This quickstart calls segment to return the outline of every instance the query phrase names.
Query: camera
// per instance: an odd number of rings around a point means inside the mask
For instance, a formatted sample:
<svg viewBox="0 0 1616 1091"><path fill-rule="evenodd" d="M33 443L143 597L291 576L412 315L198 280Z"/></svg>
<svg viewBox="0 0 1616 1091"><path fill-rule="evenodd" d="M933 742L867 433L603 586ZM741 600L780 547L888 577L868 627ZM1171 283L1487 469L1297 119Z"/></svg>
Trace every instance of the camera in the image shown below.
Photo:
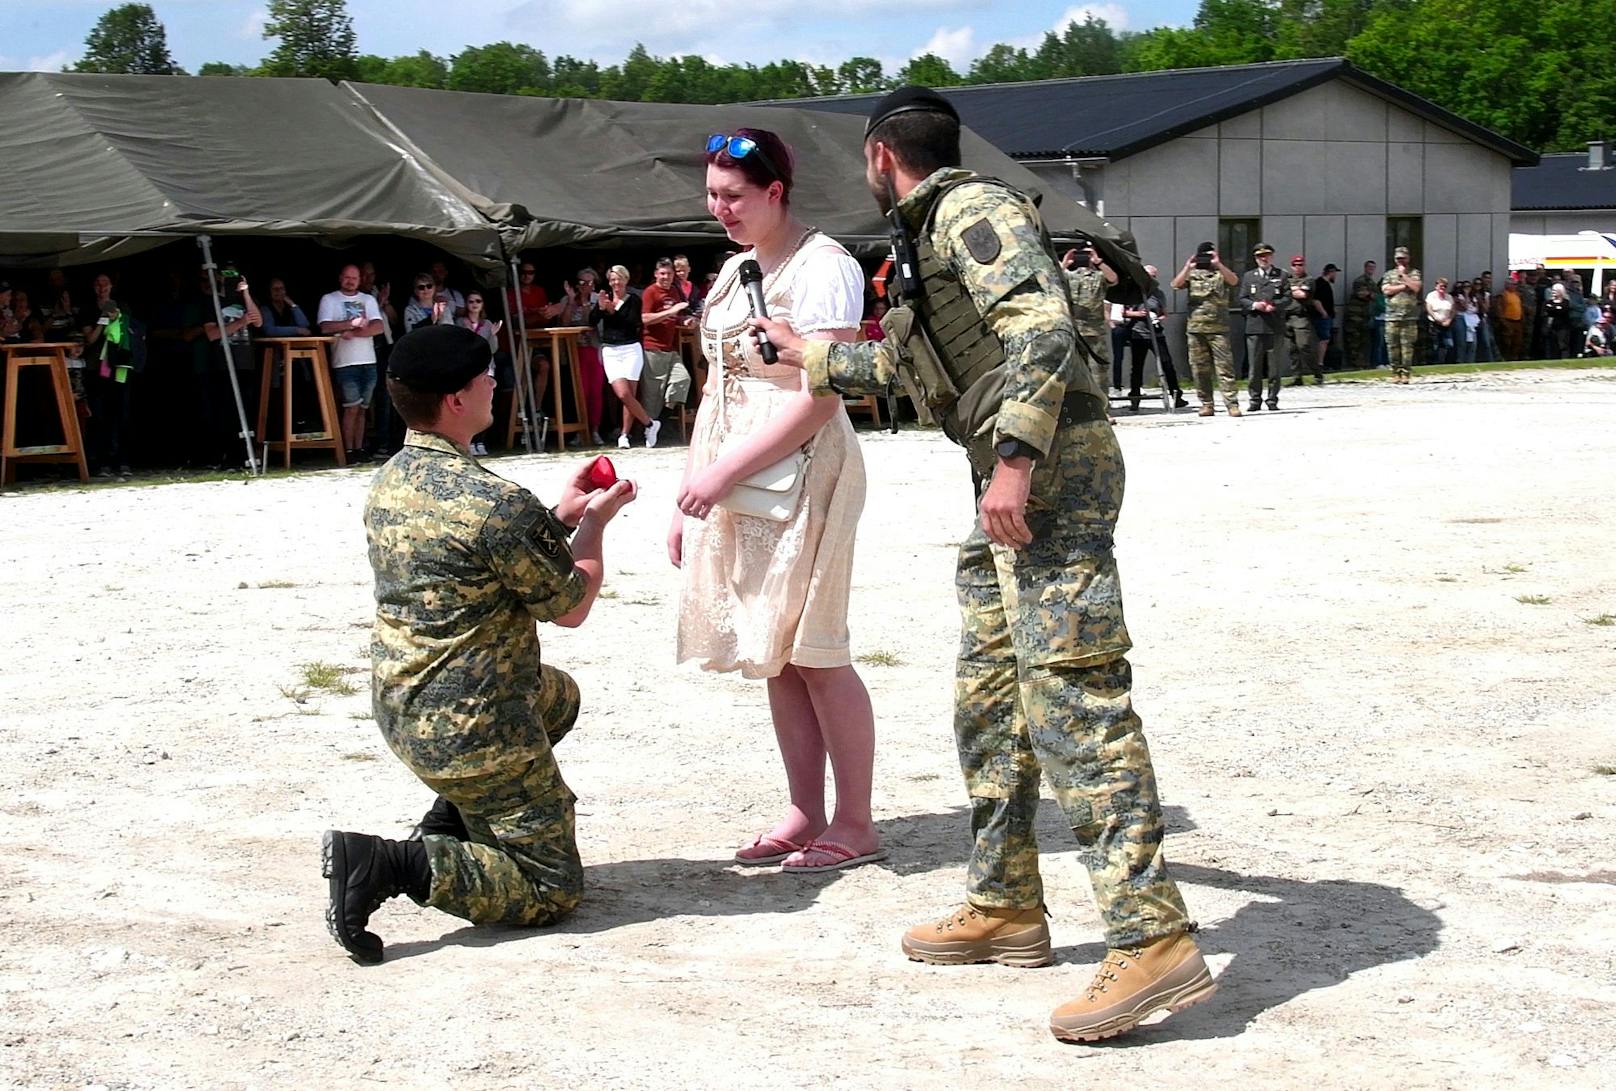
<svg viewBox="0 0 1616 1091"><path fill-rule="evenodd" d="M1194 267L1203 270L1209 270L1213 267L1212 256L1215 249L1211 242L1203 242L1197 249L1194 261Z"/></svg>

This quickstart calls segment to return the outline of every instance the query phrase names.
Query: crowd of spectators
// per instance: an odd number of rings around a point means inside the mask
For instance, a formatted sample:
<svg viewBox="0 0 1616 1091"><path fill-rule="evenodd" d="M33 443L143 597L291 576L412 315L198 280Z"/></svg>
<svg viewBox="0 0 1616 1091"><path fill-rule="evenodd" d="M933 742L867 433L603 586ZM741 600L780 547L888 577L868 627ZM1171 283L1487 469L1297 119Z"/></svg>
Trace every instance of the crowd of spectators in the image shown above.
<svg viewBox="0 0 1616 1091"><path fill-rule="evenodd" d="M0 341L67 343L71 386L88 461L95 478L130 477L142 421L180 422L181 438L148 462L229 468L246 461L235 396L238 389L251 427L256 425L263 337L331 336L327 354L347 458L358 463L387 455L402 443L404 429L378 380L394 340L429 323L464 325L486 338L495 352L497 385L515 398L517 360L526 360L542 408L551 372L541 338L524 345L517 328L533 331L555 326L584 327L578 338L582 412L593 442L627 445L638 435L654 447L663 414L676 412L690 397L691 378L680 353L681 331L694 327L716 271L694 280L690 258L682 254L657 259L650 275L614 265L621 291L601 290L609 282L603 268L588 265L568 273L554 302L543 286L544 266L526 259L518 264L520 282L492 295L439 258L399 282L410 286L395 306L391 285L368 260L327 266L323 276L304 268L268 266L248 273L223 260L210 272L199 264L85 270L6 274L0 281ZM45 435L56 428L49 392L24 385L18 433ZM631 386L608 385L605 350L630 337L642 361ZM294 380L295 431L318 429L319 412L311 373L304 366ZM486 454L497 427L477 438L473 453ZM310 290L307 307L290 293L289 284ZM137 288L125 306L120 275ZM618 404L634 407L616 428Z"/></svg>

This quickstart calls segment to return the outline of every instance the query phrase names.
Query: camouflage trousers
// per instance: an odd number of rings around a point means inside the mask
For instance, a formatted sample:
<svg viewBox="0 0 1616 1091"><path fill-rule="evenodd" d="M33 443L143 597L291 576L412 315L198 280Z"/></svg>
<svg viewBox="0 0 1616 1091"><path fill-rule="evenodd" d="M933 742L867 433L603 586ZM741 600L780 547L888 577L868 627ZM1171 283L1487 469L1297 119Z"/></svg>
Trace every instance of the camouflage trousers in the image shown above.
<svg viewBox="0 0 1616 1091"><path fill-rule="evenodd" d="M1219 332L1191 332L1186 334L1189 361L1200 401L1204 405L1213 404L1213 376L1215 371L1219 387L1227 405L1237 403L1238 395L1230 345L1226 334Z"/></svg>
<svg viewBox="0 0 1616 1091"><path fill-rule="evenodd" d="M1415 358L1418 335L1418 321L1386 321L1385 326L1385 334L1388 356L1392 371L1397 375L1404 376L1409 375Z"/></svg>
<svg viewBox="0 0 1616 1091"><path fill-rule="evenodd" d="M969 901L984 907L1032 908L1044 904L1035 831L1041 777L1045 775L1076 836L1111 947L1131 946L1188 929L1187 910L1162 858L1163 825L1153 768L1139 718L1131 706L1131 669L1123 654L1128 644L1110 535L1122 489L1121 463L1110 428L1100 421L1074 449L1050 453L1061 464L1035 473L1035 494L1042 503L1027 510L1036 541L1016 552L991 544L979 527L961 547L956 581L963 629L956 678L955 738L971 803L974 846L967 881Z"/></svg>
<svg viewBox="0 0 1616 1091"><path fill-rule="evenodd" d="M575 724L581 702L578 687L569 675L543 664L538 679L540 714L550 744L529 759L473 777L435 778L416 772L422 782L458 808L469 834L466 841L435 834L423 838L433 876L427 905L479 924L540 925L570 913L581 901L583 872L575 841L573 796L562 778L551 749Z"/></svg>
<svg viewBox="0 0 1616 1091"><path fill-rule="evenodd" d="M1104 324L1096 325L1081 322L1076 328L1094 355L1086 358L1098 391L1102 398L1108 398L1108 394L1112 387L1112 363L1110 331Z"/></svg>
<svg viewBox="0 0 1616 1091"><path fill-rule="evenodd" d="M1352 370L1367 370L1372 366L1371 361L1370 344L1371 330L1368 316L1355 317L1349 314L1344 326L1344 335L1345 341L1344 352Z"/></svg>

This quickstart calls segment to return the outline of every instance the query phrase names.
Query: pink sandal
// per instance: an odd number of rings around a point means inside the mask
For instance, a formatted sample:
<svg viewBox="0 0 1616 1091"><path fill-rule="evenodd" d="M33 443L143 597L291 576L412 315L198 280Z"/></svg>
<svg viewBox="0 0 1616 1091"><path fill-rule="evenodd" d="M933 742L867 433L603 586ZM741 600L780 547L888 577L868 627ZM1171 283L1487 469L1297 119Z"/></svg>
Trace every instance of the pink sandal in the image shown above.
<svg viewBox="0 0 1616 1091"><path fill-rule="evenodd" d="M786 839L777 838L765 834L757 836L751 844L737 851L734 856L735 863L745 866L767 866L780 863L792 855L805 850L810 846L798 844Z"/></svg>
<svg viewBox="0 0 1616 1091"><path fill-rule="evenodd" d="M790 855L798 860L786 859L781 868L782 872L799 874L837 871L883 860L888 856L885 848L878 848L871 852L860 855L850 848L839 843L820 840L813 840L798 852ZM806 862L809 855L816 853L828 858L828 863L810 864Z"/></svg>

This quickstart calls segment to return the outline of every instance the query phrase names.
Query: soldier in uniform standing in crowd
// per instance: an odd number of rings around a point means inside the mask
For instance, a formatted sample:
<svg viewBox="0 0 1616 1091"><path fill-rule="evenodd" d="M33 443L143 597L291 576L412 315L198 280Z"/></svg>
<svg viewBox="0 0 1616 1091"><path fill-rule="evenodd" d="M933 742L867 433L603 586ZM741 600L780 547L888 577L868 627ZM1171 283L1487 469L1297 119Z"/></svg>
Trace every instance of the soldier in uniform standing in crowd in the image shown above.
<svg viewBox="0 0 1616 1091"><path fill-rule="evenodd" d="M1288 346L1291 374L1291 386L1302 386L1306 374L1311 370L1317 370L1317 382L1322 385L1323 373L1317 357L1317 337L1313 322L1316 312L1313 306L1313 280L1307 273L1304 256L1298 253L1290 259L1290 271L1285 281L1285 335Z"/></svg>
<svg viewBox="0 0 1616 1091"><path fill-rule="evenodd" d="M1422 299L1421 271L1410 267L1410 253L1407 247L1398 246L1394 251L1394 265L1382 279L1380 287L1386 301L1385 326L1389 361L1397 384L1406 385L1410 382L1411 368L1415 359Z"/></svg>
<svg viewBox="0 0 1616 1091"><path fill-rule="evenodd" d="M1272 264L1273 247L1266 243L1259 243L1252 249L1256 265L1240 278L1238 306L1245 313L1246 357L1248 372L1248 411L1259 411L1263 406L1264 380L1267 384L1266 404L1270 410L1277 410L1279 391L1285 370L1281 349L1281 337L1284 327L1286 303L1284 274Z"/></svg>
<svg viewBox="0 0 1616 1091"><path fill-rule="evenodd" d="M1201 244L1170 284L1176 290L1188 289L1189 314L1186 325L1188 356L1200 402L1199 417L1214 416L1213 373L1215 369L1228 416L1241 416L1228 331L1231 288L1238 284L1238 276L1222 263L1213 243L1209 241Z"/></svg>
<svg viewBox="0 0 1616 1091"><path fill-rule="evenodd" d="M1522 310L1522 355L1516 358L1525 359L1541 359L1545 357L1542 323L1540 319L1545 288L1543 273L1537 268L1522 271L1517 288Z"/></svg>
<svg viewBox="0 0 1616 1091"><path fill-rule="evenodd" d="M1076 328L1092 352L1090 362L1096 387L1107 400L1112 371L1112 342L1107 320L1106 290L1119 282L1118 273L1106 264L1098 251L1091 248L1069 250L1062 259L1071 300L1071 307Z"/></svg>
<svg viewBox="0 0 1616 1091"><path fill-rule="evenodd" d="M956 676L955 734L972 807L973 850L964 906L904 934L902 948L912 959L946 965L993 961L1012 966L1041 966L1052 961L1034 830L1043 771L1075 833L1098 900L1109 950L1087 990L1052 1013L1051 1031L1062 1040L1096 1040L1131 1030L1152 1012L1174 1011L1210 996L1216 987L1190 934L1193 926L1162 858L1163 825L1155 777L1139 719L1131 704L1127 637L1112 539L1125 481L1121 452L1105 415L1105 399L1077 343L1061 270L1032 201L1000 182L960 169L959 120L950 102L925 88L903 87L880 99L868 122L864 147L868 182L883 208L893 204L912 243L921 284L907 286L880 342L805 341L782 322L754 320L788 364L804 366L813 394L885 392L899 373L966 451L977 487L979 525L961 546L956 582L964 629Z"/></svg>
<svg viewBox="0 0 1616 1091"><path fill-rule="evenodd" d="M1376 262L1366 261L1363 266L1363 274L1352 282L1348 295L1345 312L1345 349L1349 370L1367 370L1373 366L1371 354L1371 339L1374 333L1372 323L1379 286Z"/></svg>
<svg viewBox="0 0 1616 1091"><path fill-rule="evenodd" d="M323 835L322 869L329 881L328 928L357 962L381 962L383 942L366 928L372 911L398 894L479 924L539 925L571 912L581 897L582 869L574 837L574 797L562 779L551 748L574 725L580 706L579 688L568 675L541 661L536 620L577 627L587 617L603 580L602 537L605 526L636 493L627 480L602 491L590 486L590 461L576 472L553 511L523 488L486 471L469 451L473 437L491 425L495 383L489 342L468 328L430 324L400 339L391 353L387 380L394 407L408 426L404 447L375 475L364 514L378 605L373 640L373 711L384 738L397 757L439 797L409 841L332 830Z"/></svg>

